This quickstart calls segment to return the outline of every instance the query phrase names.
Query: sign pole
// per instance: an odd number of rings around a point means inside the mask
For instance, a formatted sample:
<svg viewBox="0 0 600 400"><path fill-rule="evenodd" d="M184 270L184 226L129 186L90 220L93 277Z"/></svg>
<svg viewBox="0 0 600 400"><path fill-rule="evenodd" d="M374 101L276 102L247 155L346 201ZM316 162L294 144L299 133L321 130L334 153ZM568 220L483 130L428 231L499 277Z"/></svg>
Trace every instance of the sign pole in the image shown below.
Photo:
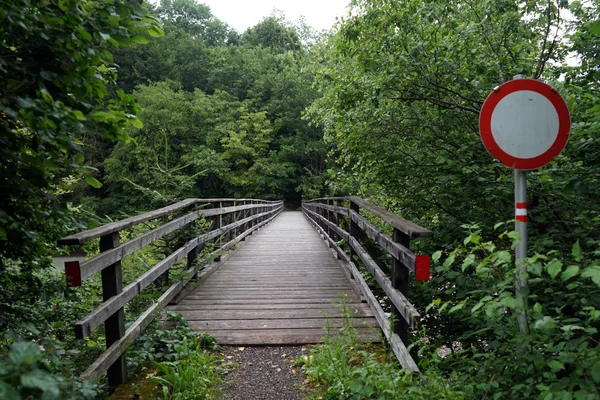
<svg viewBox="0 0 600 400"><path fill-rule="evenodd" d="M563 149L568 141L570 128L570 119L568 107L556 90L549 85L535 79L526 79L524 75L516 75L513 79L495 88L485 101L480 112L479 125L482 142L490 154L504 165L514 170L515 184L515 229L520 235L520 240L515 250L515 297L522 300L523 306L517 310L517 321L521 332L528 333L528 326L526 310L528 293L527 270L527 171L540 168L551 162Z"/></svg>
<svg viewBox="0 0 600 400"><path fill-rule="evenodd" d="M528 239L527 230L527 171L514 169L515 191L515 230L520 234L520 240L515 250L516 276L516 290L515 294L517 299L522 299L523 304L523 308L518 310L517 321L522 333L527 333L528 329L527 315L525 311L527 307L527 288L528 284L527 279L527 243Z"/></svg>
<svg viewBox="0 0 600 400"><path fill-rule="evenodd" d="M527 220L527 172L519 169L514 169L515 193L515 230L520 236L520 240L515 250L515 264L516 286L515 295L517 299L521 299L523 303L523 308L518 312L517 321L520 329L522 333L528 333L528 325L526 312L527 306L527 289L528 285L527 278L527 251L528 243ZM525 79L525 75L519 74L513 77L513 80L521 79Z"/></svg>

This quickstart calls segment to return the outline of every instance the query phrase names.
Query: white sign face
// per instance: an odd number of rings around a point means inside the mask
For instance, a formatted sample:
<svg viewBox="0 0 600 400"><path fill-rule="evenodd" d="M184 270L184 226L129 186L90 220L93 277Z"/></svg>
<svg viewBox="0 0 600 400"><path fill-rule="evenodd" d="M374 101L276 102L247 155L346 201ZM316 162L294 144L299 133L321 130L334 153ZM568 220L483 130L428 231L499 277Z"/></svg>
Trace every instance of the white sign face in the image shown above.
<svg viewBox="0 0 600 400"><path fill-rule="evenodd" d="M534 91L522 90L507 95L498 103L492 113L491 128L494 139L501 149L515 158L534 158L548 151L557 139L559 128L559 119L557 111L551 102L544 96Z"/></svg>
<svg viewBox="0 0 600 400"><path fill-rule="evenodd" d="M508 167L521 170L530 170L539 168L551 162L564 148L568 140L570 128L570 116L565 102L552 87L542 82L531 79L517 79L505 83L497 88L488 96L481 109L479 122L481 138L485 147L493 157L499 160Z"/></svg>

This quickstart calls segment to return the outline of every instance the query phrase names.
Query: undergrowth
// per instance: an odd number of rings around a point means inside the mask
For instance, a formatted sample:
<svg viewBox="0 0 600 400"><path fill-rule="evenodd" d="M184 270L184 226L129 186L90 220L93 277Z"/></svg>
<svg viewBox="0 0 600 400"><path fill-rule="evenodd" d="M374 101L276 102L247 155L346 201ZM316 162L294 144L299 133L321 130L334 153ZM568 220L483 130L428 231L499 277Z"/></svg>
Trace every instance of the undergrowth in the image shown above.
<svg viewBox="0 0 600 400"><path fill-rule="evenodd" d="M301 365L306 376L311 399L399 399L406 398L417 399L464 399L463 393L451 388L449 384L435 376L435 371L431 370L421 375L406 373L381 345L361 342L348 307L343 302L340 306L344 322L342 329L335 330L329 323L323 344L313 346L309 355L297 359L296 362Z"/></svg>
<svg viewBox="0 0 600 400"><path fill-rule="evenodd" d="M220 379L225 367L219 363L215 352L220 349L214 338L207 334L199 334L190 327L185 319L178 314L168 313L175 325L168 329L157 329L149 330L147 334L139 337L134 346L129 352L129 366L145 374L154 384L159 386L159 398L178 400L188 400L215 397ZM133 387L135 398L144 398L142 394ZM152 390L152 396L147 398L157 398L156 392Z"/></svg>

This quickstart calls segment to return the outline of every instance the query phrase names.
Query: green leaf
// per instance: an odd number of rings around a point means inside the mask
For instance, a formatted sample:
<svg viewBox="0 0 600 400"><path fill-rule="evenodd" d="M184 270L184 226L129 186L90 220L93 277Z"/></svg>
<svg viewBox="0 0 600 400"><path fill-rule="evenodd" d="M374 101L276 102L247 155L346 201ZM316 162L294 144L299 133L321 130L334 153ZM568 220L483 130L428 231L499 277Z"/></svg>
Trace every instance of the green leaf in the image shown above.
<svg viewBox="0 0 600 400"><path fill-rule="evenodd" d="M86 119L83 113L79 110L73 110L73 114L77 120L81 121L85 121Z"/></svg>
<svg viewBox="0 0 600 400"><path fill-rule="evenodd" d="M591 371L591 373L592 377L596 383L600 384L600 361L598 361L592 366Z"/></svg>
<svg viewBox="0 0 600 400"><path fill-rule="evenodd" d="M19 365L24 364L33 364L38 359L41 354L41 350L37 344L30 342L17 342L10 346L9 355L9 360L14 363Z"/></svg>
<svg viewBox="0 0 600 400"><path fill-rule="evenodd" d="M461 268L463 272L471 265L475 262L475 255L473 254L469 254L465 259L462 264L462 266Z"/></svg>
<svg viewBox="0 0 600 400"><path fill-rule="evenodd" d="M460 310L464 308L465 308L465 302L462 302L454 306L450 309L448 313L450 314Z"/></svg>
<svg viewBox="0 0 600 400"><path fill-rule="evenodd" d="M574 245L573 244L572 251L572 256L574 257L575 261L580 262L583 258L583 257L581 249L579 242L579 240L578 239Z"/></svg>
<svg viewBox="0 0 600 400"><path fill-rule="evenodd" d="M132 38L135 43L140 44L146 44L150 42L150 40L148 37L141 35L136 35Z"/></svg>
<svg viewBox="0 0 600 400"><path fill-rule="evenodd" d="M556 371L565 369L564 364L556 360L550 360L552 361L548 362L548 365L551 369Z"/></svg>
<svg viewBox="0 0 600 400"><path fill-rule="evenodd" d="M590 266L584 269L581 274L582 277L591 278L593 282L600 286L600 266L594 265L595 266Z"/></svg>
<svg viewBox="0 0 600 400"><path fill-rule="evenodd" d="M544 316L543 318L539 320L534 324L534 328L537 329L554 329L556 326L556 321L552 318L548 316Z"/></svg>
<svg viewBox="0 0 600 400"><path fill-rule="evenodd" d="M561 272L563 263L559 261L555 259L554 259L546 266L548 274L553 278L554 278Z"/></svg>
<svg viewBox="0 0 600 400"><path fill-rule="evenodd" d="M589 25L589 32L595 35L599 35L600 33L600 20L597 20L595 21Z"/></svg>
<svg viewBox="0 0 600 400"><path fill-rule="evenodd" d="M561 273L561 281L565 281L577 275L579 272L580 267L576 265L569 265L565 271Z"/></svg>
<svg viewBox="0 0 600 400"><path fill-rule="evenodd" d="M24 374L20 376L21 385L27 388L31 388L38 389L44 392L48 392L55 396L58 396L60 392L58 382L52 375L45 371L39 370L35 370L31 371Z"/></svg>
<svg viewBox="0 0 600 400"><path fill-rule="evenodd" d="M18 98L16 102L19 107L25 109L32 108L36 105L35 104L32 99L28 98L20 98L22 97Z"/></svg>
<svg viewBox="0 0 600 400"><path fill-rule="evenodd" d="M533 310L534 312L539 314L540 313L542 312L542 307L540 303L539 302L534 305Z"/></svg>
<svg viewBox="0 0 600 400"><path fill-rule="evenodd" d="M20 395L12 386L5 382L1 380L0 381L0 399L7 400L21 400L21 396Z"/></svg>
<svg viewBox="0 0 600 400"><path fill-rule="evenodd" d="M437 251L433 253L432 258L433 261L436 262L439 260L442 254L442 251Z"/></svg>
<svg viewBox="0 0 600 400"><path fill-rule="evenodd" d="M102 187L102 183L95 178L91 176L86 176L85 181L91 186L95 188L99 188Z"/></svg>
<svg viewBox="0 0 600 400"><path fill-rule="evenodd" d="M448 268L453 264L455 260L455 256L454 255L450 255L445 261L443 264L444 267Z"/></svg>

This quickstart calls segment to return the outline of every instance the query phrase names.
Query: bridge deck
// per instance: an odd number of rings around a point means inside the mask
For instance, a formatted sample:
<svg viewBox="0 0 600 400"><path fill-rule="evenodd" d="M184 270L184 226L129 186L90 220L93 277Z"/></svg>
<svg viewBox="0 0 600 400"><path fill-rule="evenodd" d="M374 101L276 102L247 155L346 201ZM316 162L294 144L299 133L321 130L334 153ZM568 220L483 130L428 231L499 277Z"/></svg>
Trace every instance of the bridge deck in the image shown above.
<svg viewBox="0 0 600 400"><path fill-rule="evenodd" d="M301 212L283 212L271 223L254 235L211 276L177 305L167 308L183 315L194 330L211 333L221 345L255 345L321 343L327 325L331 326L330 334L334 334L344 323L339 305L341 297L353 317L353 321L363 340L377 340L379 336L377 323L367 304L361 302L331 252Z"/></svg>

